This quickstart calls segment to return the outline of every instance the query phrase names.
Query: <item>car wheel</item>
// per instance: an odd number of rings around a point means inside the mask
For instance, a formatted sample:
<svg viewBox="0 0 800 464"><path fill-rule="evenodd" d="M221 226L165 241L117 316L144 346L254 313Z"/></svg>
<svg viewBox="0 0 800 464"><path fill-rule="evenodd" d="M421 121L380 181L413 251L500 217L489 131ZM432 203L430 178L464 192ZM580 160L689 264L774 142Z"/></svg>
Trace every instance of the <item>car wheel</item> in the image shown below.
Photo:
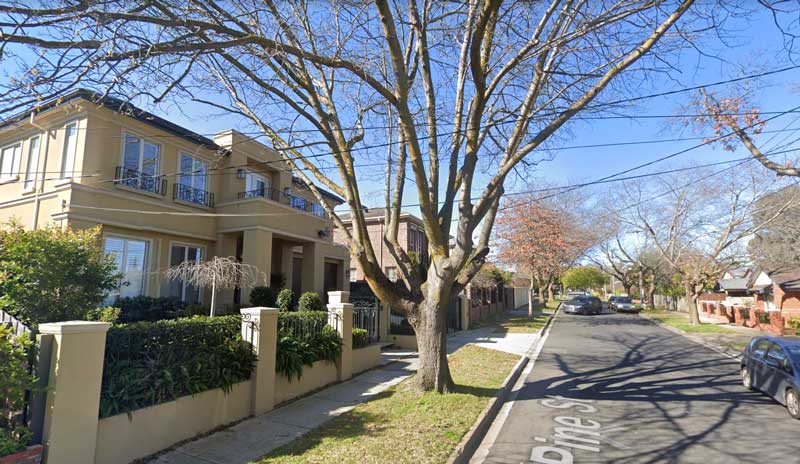
<svg viewBox="0 0 800 464"><path fill-rule="evenodd" d="M741 367L741 373L742 383L745 388L750 391L754 390L752 380L752 375L747 367Z"/></svg>
<svg viewBox="0 0 800 464"><path fill-rule="evenodd" d="M798 393L792 388L788 388L785 393L785 400L787 409L790 415L795 419L800 419L800 397L798 397Z"/></svg>

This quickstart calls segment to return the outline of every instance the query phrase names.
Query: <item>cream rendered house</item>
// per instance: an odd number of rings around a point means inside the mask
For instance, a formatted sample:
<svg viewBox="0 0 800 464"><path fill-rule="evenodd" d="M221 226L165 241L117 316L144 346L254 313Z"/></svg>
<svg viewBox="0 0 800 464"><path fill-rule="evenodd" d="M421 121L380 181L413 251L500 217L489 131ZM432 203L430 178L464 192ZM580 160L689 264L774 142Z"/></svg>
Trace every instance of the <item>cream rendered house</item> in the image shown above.
<svg viewBox="0 0 800 464"><path fill-rule="evenodd" d="M333 242L332 223L309 190L293 175L274 150L232 129L216 135L212 140L113 98L99 98L89 91L81 90L0 123L0 223L15 218L27 228L39 228L51 224L78 229L101 225L105 253L114 256L123 277L118 288L109 298L136 296L176 296L189 303L208 303L210 296L181 282L165 280L163 271L185 260L204 260L211 256L234 256L262 271L266 284L282 275L286 287L299 291L315 291L324 296L327 291L344 289L349 265L349 250ZM247 303L249 288L221 293L220 304ZM340 204L343 199L326 192L325 199L332 205Z"/></svg>

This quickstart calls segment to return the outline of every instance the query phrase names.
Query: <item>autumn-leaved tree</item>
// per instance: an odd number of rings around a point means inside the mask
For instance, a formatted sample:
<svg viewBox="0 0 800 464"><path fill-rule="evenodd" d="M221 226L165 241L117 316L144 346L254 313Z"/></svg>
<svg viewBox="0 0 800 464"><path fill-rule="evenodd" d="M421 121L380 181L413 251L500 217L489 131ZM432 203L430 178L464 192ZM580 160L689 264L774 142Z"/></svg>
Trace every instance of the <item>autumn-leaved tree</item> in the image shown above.
<svg viewBox="0 0 800 464"><path fill-rule="evenodd" d="M285 162L307 185L348 241L352 254L378 298L404 314L416 331L420 355L416 384L423 390L448 391L453 387L446 356L446 303L466 286L486 260L496 213L508 178L535 161L535 150L555 147L565 126L583 111L603 112L633 93L655 73L673 69L681 49L715 33L720 23L715 4L695 5L694 0L582 1L513 2L498 0L451 2L416 1L390 2L218 0L110 0L99 2L0 3L0 46L3 72L9 75L0 84L0 112L9 113L57 96L79 85L92 86L104 94L151 103L173 98L178 105L190 99L245 123L275 147ZM374 179L374 173L359 171L356 161L389 140L385 234L382 239L394 261L399 279L390 281L369 238L364 210L365 179ZM430 257L426 271L421 273L398 241L399 213L411 197L419 206ZM320 193L323 186L344 198L352 218L352 229L345 226ZM404 189L413 182L410 196Z"/></svg>
<svg viewBox="0 0 800 464"><path fill-rule="evenodd" d="M589 241L584 228L574 226L580 222L568 209L559 207L536 196L529 195L521 197L515 197L505 202L498 215L495 238L499 260L515 268L517 272L530 279L528 314L533 315L533 304L534 289L538 286L539 296L546 303L545 292L552 293L552 286L566 269L573 265L588 247Z"/></svg>

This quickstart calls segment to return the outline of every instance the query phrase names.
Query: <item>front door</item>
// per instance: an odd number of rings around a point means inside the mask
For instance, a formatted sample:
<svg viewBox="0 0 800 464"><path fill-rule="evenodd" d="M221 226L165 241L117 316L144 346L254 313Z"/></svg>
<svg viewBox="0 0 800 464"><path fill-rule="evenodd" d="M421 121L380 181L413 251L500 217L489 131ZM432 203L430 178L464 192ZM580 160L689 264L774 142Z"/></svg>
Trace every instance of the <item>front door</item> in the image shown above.
<svg viewBox="0 0 800 464"><path fill-rule="evenodd" d="M754 387L760 389L764 389L765 379L769 376L765 362L765 358L769 347L769 341L761 338L755 346L751 355L752 364L750 368Z"/></svg>
<svg viewBox="0 0 800 464"><path fill-rule="evenodd" d="M791 374L792 374L790 362L782 348L775 343L771 343L767 353L765 366L766 374L762 388L764 392L769 394L779 401L783 401L783 393L789 384Z"/></svg>

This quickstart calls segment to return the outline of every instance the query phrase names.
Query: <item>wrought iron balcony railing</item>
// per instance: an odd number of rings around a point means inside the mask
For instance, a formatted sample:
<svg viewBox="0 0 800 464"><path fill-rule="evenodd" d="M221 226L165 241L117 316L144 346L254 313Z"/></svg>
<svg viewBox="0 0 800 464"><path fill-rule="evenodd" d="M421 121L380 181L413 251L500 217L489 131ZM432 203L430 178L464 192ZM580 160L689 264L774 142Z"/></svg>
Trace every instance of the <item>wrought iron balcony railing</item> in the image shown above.
<svg viewBox="0 0 800 464"><path fill-rule="evenodd" d="M204 190L195 188L182 184L177 183L173 185L173 199L196 204L203 206L210 207L214 207L214 194Z"/></svg>
<svg viewBox="0 0 800 464"><path fill-rule="evenodd" d="M280 193L278 190L270 188L261 188L263 189L258 189L241 192L238 193L238 199L241 200L257 198L264 198L269 199L276 202L280 201Z"/></svg>
<svg viewBox="0 0 800 464"><path fill-rule="evenodd" d="M161 176L155 176L147 174L128 168L119 165L116 169L114 184L121 185L126 187L143 191L162 195L166 195L167 187L167 180Z"/></svg>

